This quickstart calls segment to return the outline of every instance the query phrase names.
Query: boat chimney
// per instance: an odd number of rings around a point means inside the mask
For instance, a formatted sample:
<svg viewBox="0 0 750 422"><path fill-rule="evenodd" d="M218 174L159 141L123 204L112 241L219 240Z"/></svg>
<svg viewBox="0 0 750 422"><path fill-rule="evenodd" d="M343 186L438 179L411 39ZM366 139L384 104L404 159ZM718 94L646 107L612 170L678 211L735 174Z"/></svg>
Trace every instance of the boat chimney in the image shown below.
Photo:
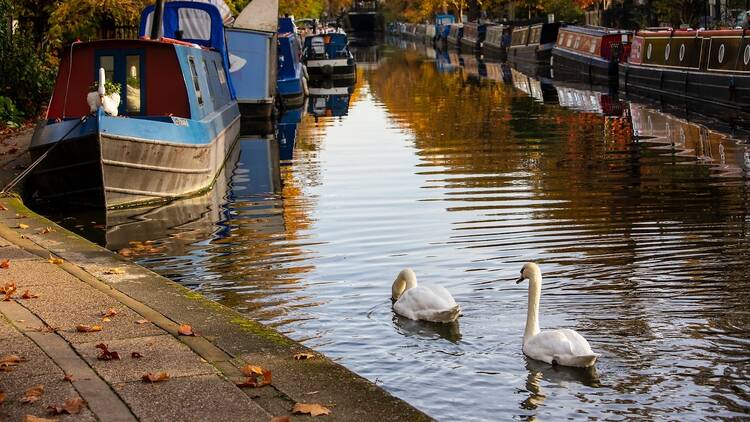
<svg viewBox="0 0 750 422"><path fill-rule="evenodd" d="M106 83L105 78L105 71L103 67L99 68L98 88L97 90L101 101L103 96L106 94L105 83Z"/></svg>
<svg viewBox="0 0 750 422"><path fill-rule="evenodd" d="M159 31L162 24L162 20L164 5L165 0L156 0L155 7L153 15L151 32L150 39L154 40L158 39L159 35Z"/></svg>

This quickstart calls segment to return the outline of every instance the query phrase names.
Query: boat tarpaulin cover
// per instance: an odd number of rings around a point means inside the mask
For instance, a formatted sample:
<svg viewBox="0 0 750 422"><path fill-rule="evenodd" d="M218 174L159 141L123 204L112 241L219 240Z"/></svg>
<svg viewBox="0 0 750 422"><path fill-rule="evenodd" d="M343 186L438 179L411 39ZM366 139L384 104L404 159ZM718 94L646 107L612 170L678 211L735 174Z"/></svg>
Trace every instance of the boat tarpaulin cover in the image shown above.
<svg viewBox="0 0 750 422"><path fill-rule="evenodd" d="M233 26L237 28L247 29L268 32L276 32L278 24L278 0L252 0L241 12L234 22Z"/></svg>

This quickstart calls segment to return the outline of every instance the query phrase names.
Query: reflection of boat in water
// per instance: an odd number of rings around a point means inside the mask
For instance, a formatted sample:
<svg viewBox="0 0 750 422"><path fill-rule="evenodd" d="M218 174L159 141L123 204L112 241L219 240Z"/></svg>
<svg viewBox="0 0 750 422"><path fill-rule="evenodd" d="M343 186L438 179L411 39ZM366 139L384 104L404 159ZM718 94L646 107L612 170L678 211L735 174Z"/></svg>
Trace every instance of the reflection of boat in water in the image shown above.
<svg viewBox="0 0 750 422"><path fill-rule="evenodd" d="M545 78L536 79L514 69L511 69L512 80L514 87L520 90L537 101L547 103L558 103L557 91L551 81Z"/></svg>
<svg viewBox="0 0 750 422"><path fill-rule="evenodd" d="M722 133L711 130L705 126L687 121L640 104L630 102L629 108L634 134L643 142L662 145L675 155L694 158L697 162L713 164L712 169L722 175L746 175L750 169L750 151L747 145L739 143L734 139Z"/></svg>
<svg viewBox="0 0 750 422"><path fill-rule="evenodd" d="M347 115L351 95L354 90L354 84L329 80L327 81L314 81L310 87L310 97L308 101L308 113L316 118L321 117L338 117Z"/></svg>
<svg viewBox="0 0 750 422"><path fill-rule="evenodd" d="M579 111L599 114L616 117L622 116L625 106L624 102L618 98L616 92L611 94L589 89L581 89L566 85L561 85L556 83L555 87L557 91L557 95L560 106Z"/></svg>
<svg viewBox="0 0 750 422"><path fill-rule="evenodd" d="M287 162L293 158L293 152L299 124L304 114L304 106L303 106L292 109L288 109L284 111L277 124L277 136L279 148L279 159L283 162Z"/></svg>
<svg viewBox="0 0 750 422"><path fill-rule="evenodd" d="M436 66L438 71L447 73L455 71L459 69L460 65L458 61L458 54L451 54L448 49L436 49Z"/></svg>
<svg viewBox="0 0 750 422"><path fill-rule="evenodd" d="M493 62L485 62L486 78L493 81L508 84L513 84L513 78L512 69L507 63Z"/></svg>

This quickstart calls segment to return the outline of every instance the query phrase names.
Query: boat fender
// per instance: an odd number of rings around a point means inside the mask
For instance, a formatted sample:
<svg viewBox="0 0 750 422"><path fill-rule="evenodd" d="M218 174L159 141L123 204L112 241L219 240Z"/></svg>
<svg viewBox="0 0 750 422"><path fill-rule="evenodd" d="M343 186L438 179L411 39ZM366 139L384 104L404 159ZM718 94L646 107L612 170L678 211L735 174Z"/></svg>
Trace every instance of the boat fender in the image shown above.
<svg viewBox="0 0 750 422"><path fill-rule="evenodd" d="M305 97L309 97L309 91L308 82L308 78L305 76L303 76L302 79L302 84L303 94Z"/></svg>

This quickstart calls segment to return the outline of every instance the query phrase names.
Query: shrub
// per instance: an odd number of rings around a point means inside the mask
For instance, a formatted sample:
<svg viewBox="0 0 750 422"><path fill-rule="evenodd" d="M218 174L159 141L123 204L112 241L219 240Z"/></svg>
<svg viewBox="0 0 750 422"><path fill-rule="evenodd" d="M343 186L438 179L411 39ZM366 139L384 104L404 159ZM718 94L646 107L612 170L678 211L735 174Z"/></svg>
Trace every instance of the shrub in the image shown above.
<svg viewBox="0 0 750 422"><path fill-rule="evenodd" d="M4 96L0 96L0 127L18 128L23 121L24 114L18 110L13 102L10 98Z"/></svg>

